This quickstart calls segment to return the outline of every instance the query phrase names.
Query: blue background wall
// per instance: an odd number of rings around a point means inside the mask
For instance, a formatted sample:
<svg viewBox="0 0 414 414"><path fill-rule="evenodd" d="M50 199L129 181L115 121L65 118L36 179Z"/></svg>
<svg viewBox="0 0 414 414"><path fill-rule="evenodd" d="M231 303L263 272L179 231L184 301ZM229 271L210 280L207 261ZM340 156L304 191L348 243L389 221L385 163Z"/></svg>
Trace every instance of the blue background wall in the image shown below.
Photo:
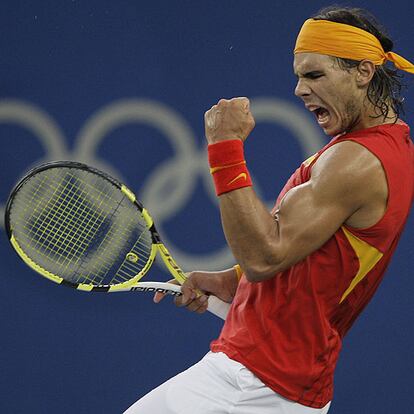
<svg viewBox="0 0 414 414"><path fill-rule="evenodd" d="M259 193L270 207L286 179L302 160L327 140L293 94L292 49L299 26L307 17L329 3L321 1L188 1L66 0L18 1L2 0L0 7L0 141L0 197L1 209L14 182L28 167L48 159L79 158L118 175L145 200L174 256L185 269L222 267L233 264L220 227L217 206L208 176L203 133L203 113L221 97L250 96L258 122L246 146L247 158ZM198 360L208 349L209 341L217 336L222 322L211 315L196 316L174 307L169 300L154 306L150 296L133 294L89 295L58 287L25 268L10 248L2 227L0 232L1 285L0 296L0 413L118 413L162 381ZM413 222L411 218L396 256L377 295L346 338L336 377L336 394L330 413L412 414L414 319L413 300ZM388 1L346 3L367 7L383 22L396 42L396 51L413 61L414 3L402 1L392 7ZM406 92L407 122L414 116L414 88ZM151 275L162 280L167 275L158 267Z"/></svg>

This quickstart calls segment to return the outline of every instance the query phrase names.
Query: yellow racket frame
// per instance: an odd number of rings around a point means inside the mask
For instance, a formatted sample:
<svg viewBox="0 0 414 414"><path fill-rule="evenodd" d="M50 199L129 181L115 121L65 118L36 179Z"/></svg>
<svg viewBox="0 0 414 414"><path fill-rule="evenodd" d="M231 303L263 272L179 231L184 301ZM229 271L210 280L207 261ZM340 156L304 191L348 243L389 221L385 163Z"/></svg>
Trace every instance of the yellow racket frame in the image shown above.
<svg viewBox="0 0 414 414"><path fill-rule="evenodd" d="M144 267L136 276L125 282L113 285L103 285L108 287L107 292L123 291L136 285L145 275L153 263L158 252L167 268L172 275L181 285L185 282L187 278L170 254L168 250L162 242L157 243L153 243L151 247L151 251L147 262ZM11 229L11 235L10 242L20 257L28 266L41 275L50 280L58 284L67 284L67 282L61 277L48 271L36 263L29 257L26 254L13 235L13 229ZM72 285L77 289L83 291L90 291L97 290L101 287L90 284L80 283ZM145 221L149 230L153 225L153 219L145 208L142 208L141 214ZM121 190L134 204L136 201L136 196L131 190L122 184Z"/></svg>

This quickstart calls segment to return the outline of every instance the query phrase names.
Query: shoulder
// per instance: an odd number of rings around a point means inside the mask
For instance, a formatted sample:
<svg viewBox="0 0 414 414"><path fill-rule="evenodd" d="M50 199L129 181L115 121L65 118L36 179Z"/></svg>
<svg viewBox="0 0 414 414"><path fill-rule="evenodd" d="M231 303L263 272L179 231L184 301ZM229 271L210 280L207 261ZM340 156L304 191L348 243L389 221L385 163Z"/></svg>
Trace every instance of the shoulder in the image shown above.
<svg viewBox="0 0 414 414"><path fill-rule="evenodd" d="M364 146L354 141L348 140L344 140L333 145L326 150L319 156L312 169L312 173L316 174L328 169L339 172L345 169L345 171L358 169L359 170L364 171L373 167L381 165L379 159L369 150Z"/></svg>
<svg viewBox="0 0 414 414"><path fill-rule="evenodd" d="M319 156L312 168L311 175L315 178L322 174L326 176L326 174L347 178L360 177L370 175L378 170L382 170L381 162L372 152L362 145L353 141L347 140L338 142L330 147Z"/></svg>
<svg viewBox="0 0 414 414"><path fill-rule="evenodd" d="M374 193L383 188L385 176L380 160L370 151L365 147L356 142L348 140L344 140L333 145L323 152L312 167L311 178L313 185L323 189L326 194L341 199L345 198L350 202L363 203L365 199Z"/></svg>

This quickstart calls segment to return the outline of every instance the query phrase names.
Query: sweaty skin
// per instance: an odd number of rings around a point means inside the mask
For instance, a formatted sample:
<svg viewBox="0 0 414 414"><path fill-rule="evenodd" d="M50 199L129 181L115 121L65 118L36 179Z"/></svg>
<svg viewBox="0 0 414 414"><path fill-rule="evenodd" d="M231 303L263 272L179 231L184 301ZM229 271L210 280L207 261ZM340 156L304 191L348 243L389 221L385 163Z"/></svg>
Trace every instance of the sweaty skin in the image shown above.
<svg viewBox="0 0 414 414"><path fill-rule="evenodd" d="M365 148L356 143L348 141L334 145L322 154L312 168L311 180L290 190L281 202L276 220L257 196L252 186L222 194L219 199L222 224L229 247L250 282L259 282L273 277L277 272L287 269L321 247L344 223L355 228L364 228L375 224L382 216L386 209L388 190L385 174L378 159ZM367 98L367 88L376 68L369 60L362 61L358 67L347 70L341 69L332 57L311 53L295 54L294 71L298 78L295 94L302 100L307 108L316 114L318 123L327 135L332 136L395 121L395 116L392 112L388 118L379 117ZM229 100L222 99L205 113L205 135L209 144L229 139L246 140L255 125L248 98L234 98ZM205 312L207 305L205 295L197 296L194 290L199 289L228 301L233 297L237 286L237 279L233 268L222 272L192 272L182 288L183 295L175 300L177 306L186 306L190 311Z"/></svg>

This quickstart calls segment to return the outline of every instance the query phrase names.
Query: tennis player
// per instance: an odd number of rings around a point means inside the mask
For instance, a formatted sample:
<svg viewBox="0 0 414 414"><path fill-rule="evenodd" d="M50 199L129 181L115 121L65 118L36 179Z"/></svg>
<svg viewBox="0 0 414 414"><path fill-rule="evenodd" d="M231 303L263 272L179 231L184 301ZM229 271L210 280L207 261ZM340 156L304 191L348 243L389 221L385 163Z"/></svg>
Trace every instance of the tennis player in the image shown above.
<svg viewBox="0 0 414 414"><path fill-rule="evenodd" d="M332 140L316 154L304 162L289 179L270 213L255 193L243 155L243 143L255 126L247 98L222 99L205 114L205 127L211 171L220 203L222 223L228 243L239 265L221 272L192 272L183 287L183 295L175 303L197 313L206 311L207 294L197 298L196 288L233 303L219 338L211 343L211 351L199 363L168 381L144 397L127 410L127 414L274 414L327 413L333 397L333 377L343 338L376 291L398 242L408 216L414 193L414 150L408 126L400 119L401 103L397 69L414 73L414 65L391 51L393 43L366 12L359 9L333 7L326 9L304 23L297 38L294 54L294 71L298 80L295 93L315 116L317 123Z"/></svg>

